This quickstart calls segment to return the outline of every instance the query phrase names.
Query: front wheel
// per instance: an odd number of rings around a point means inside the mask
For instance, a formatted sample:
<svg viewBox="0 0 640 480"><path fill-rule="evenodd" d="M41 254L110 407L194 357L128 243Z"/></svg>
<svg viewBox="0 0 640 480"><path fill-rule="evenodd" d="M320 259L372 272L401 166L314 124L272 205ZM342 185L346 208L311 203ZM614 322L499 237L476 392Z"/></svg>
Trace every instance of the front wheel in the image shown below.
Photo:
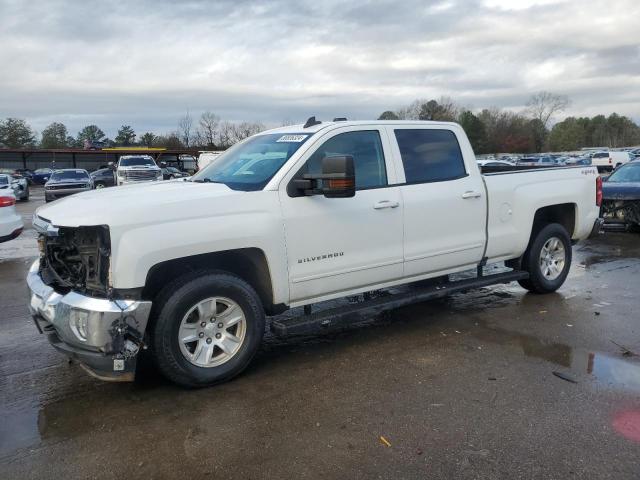
<svg viewBox="0 0 640 480"><path fill-rule="evenodd" d="M519 284L524 288L535 293L552 293L562 286L569 272L572 258L572 250L570 236L562 225L556 223L547 225L540 229L532 240L522 259L522 269L529 273L529 278L525 280L520 280Z"/></svg>
<svg viewBox="0 0 640 480"><path fill-rule="evenodd" d="M259 348L263 337L265 322L264 310L258 295L249 284L237 276L222 272L200 273L184 277L166 287L160 294L154 309L155 320L150 331L152 354L161 373L171 381L186 387L200 387L216 384L233 378L245 369Z"/></svg>

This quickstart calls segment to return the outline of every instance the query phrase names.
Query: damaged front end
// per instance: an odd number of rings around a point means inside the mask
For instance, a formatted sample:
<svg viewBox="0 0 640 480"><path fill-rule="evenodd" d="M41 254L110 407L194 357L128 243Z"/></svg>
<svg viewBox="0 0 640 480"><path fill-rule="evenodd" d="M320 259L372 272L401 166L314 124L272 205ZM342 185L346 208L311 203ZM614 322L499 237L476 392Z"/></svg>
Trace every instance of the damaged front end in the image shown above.
<svg viewBox="0 0 640 480"><path fill-rule="evenodd" d="M636 199L603 199L601 214L607 224L618 224L636 227L640 226L640 198Z"/></svg>
<svg viewBox="0 0 640 480"><path fill-rule="evenodd" d="M39 218L32 223L39 233L40 259L33 263L26 279L30 290L30 310L39 331L48 335L51 344L58 350L75 359L92 374L102 379L123 381L134 380L137 356L144 347L144 335L152 302L115 298L110 283L110 239L108 226L54 227L46 220Z"/></svg>

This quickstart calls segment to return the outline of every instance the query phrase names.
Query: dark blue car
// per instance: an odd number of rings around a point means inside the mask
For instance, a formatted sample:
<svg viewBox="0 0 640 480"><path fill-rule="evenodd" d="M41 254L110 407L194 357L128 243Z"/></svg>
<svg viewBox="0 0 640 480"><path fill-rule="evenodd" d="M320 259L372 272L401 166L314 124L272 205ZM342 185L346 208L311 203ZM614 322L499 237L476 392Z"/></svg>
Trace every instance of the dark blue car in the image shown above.
<svg viewBox="0 0 640 480"><path fill-rule="evenodd" d="M49 168L42 168L35 170L32 175L32 180L33 184L44 185L50 178L53 170Z"/></svg>
<svg viewBox="0 0 640 480"><path fill-rule="evenodd" d="M612 223L623 224L632 230L636 230L640 229L640 162L631 162L617 168L603 183L603 192L602 215L607 223Z"/></svg>

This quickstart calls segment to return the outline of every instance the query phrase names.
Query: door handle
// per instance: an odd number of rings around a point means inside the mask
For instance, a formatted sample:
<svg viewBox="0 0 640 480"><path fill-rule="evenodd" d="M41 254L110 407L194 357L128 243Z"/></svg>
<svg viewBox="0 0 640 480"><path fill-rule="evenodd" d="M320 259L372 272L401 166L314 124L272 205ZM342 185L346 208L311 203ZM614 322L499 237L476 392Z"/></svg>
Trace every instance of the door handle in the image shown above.
<svg viewBox="0 0 640 480"><path fill-rule="evenodd" d="M396 208L399 206L399 202L391 201L387 200L383 200L378 202L374 204L373 208L377 210L381 209L390 208Z"/></svg>
<svg viewBox="0 0 640 480"><path fill-rule="evenodd" d="M482 196L483 195L479 192L473 191L468 191L464 193L463 192L462 197L463 199L478 198Z"/></svg>

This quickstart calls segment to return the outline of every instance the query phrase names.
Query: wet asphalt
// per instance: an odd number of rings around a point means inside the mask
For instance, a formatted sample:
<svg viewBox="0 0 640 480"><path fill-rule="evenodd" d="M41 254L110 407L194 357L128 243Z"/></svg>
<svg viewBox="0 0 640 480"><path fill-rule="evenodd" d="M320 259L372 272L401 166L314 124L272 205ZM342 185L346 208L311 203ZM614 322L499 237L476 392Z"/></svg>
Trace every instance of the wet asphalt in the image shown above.
<svg viewBox="0 0 640 480"><path fill-rule="evenodd" d="M528 294L515 284L492 287L391 311L371 319L368 325L310 337L277 339L269 336L251 367L235 381L208 389L186 390L172 385L147 368L134 384L109 384L92 378L51 348L44 336L38 334L28 315L25 274L36 251L29 221L32 210L44 200L36 191L28 203L18 205L28 224L24 239L17 247L0 246L0 479L45 478L324 478L413 478L640 479L640 357L633 355L640 352L640 235L610 232L575 247L571 275L558 293L541 296Z"/></svg>

